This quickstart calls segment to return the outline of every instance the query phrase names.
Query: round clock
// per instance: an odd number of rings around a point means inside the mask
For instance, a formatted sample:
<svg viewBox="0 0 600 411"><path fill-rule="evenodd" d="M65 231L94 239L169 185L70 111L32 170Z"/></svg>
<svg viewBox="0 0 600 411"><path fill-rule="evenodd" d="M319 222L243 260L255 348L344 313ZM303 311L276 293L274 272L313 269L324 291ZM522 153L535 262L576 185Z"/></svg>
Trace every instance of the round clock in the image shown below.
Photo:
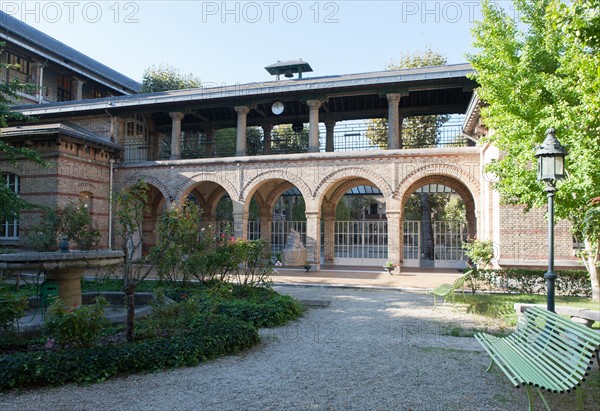
<svg viewBox="0 0 600 411"><path fill-rule="evenodd" d="M283 103L278 101L279 102L274 102L271 108L272 112L276 115L280 115L284 110L284 105Z"/></svg>

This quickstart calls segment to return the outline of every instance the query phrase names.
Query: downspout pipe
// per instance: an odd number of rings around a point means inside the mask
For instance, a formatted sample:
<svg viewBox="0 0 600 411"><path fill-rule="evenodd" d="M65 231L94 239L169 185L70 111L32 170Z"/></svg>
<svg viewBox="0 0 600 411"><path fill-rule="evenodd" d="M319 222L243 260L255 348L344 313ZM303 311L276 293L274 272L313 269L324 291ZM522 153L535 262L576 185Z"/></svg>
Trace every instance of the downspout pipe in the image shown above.
<svg viewBox="0 0 600 411"><path fill-rule="evenodd" d="M110 165L109 186L109 195L108 230L108 249L112 251L112 242L113 210L113 169L115 161L112 157L109 161Z"/></svg>

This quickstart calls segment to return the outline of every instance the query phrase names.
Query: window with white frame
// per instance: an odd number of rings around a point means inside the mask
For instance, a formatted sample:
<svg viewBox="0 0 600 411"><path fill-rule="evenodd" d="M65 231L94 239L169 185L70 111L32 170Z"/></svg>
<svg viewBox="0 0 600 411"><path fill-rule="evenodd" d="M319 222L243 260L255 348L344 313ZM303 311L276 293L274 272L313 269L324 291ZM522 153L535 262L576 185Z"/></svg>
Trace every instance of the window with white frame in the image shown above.
<svg viewBox="0 0 600 411"><path fill-rule="evenodd" d="M3 221L0 230L0 239L18 239L19 233L19 222L17 218L13 219L7 219ZM12 191L18 194L20 191L20 180L18 175L10 173L6 173L1 175L0 182L8 187Z"/></svg>

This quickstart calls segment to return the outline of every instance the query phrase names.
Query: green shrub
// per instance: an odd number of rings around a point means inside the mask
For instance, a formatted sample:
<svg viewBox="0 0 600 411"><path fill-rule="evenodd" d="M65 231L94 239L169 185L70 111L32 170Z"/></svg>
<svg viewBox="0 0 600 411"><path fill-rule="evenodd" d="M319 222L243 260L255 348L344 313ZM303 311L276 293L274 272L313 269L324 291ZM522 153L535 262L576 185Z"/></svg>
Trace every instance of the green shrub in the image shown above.
<svg viewBox="0 0 600 411"><path fill-rule="evenodd" d="M7 292L0 292L0 335L12 330L18 326L18 321L24 314L27 307L28 301L26 297L19 297Z"/></svg>
<svg viewBox="0 0 600 411"><path fill-rule="evenodd" d="M233 288L231 298L224 298L205 301L205 309L211 309L216 313L232 317L250 323L259 328L280 326L302 315L303 308L298 301L289 296L279 294L267 288L244 286L237 286Z"/></svg>
<svg viewBox="0 0 600 411"><path fill-rule="evenodd" d="M544 277L546 270L540 270L517 268L507 268L505 269L494 269L474 270L472 276L474 280L468 279L467 284L471 286L473 291L481 289L483 283L487 284L488 289L525 294L540 294L546 292L546 280ZM558 277L555 282L557 295L574 296L578 296L583 295L587 297L591 297L591 285L588 272L577 270L556 270Z"/></svg>
<svg viewBox="0 0 600 411"><path fill-rule="evenodd" d="M492 240L483 240L473 239L463 242L463 248L465 253L472 263L476 265L479 268L488 268L490 265L493 258L494 251L493 244Z"/></svg>
<svg viewBox="0 0 600 411"><path fill-rule="evenodd" d="M145 339L170 336L184 334L189 332L195 320L202 315L202 311L195 297L183 297L180 302L174 303L175 302L168 303L162 292L156 292L157 298L153 304L151 314L146 318L138 322L136 333L136 339Z"/></svg>
<svg viewBox="0 0 600 411"><path fill-rule="evenodd" d="M91 249L99 243L100 237L100 232L98 228L93 226L93 220L87 207L83 204L75 205L73 202L63 207L59 207L55 209L46 209L39 224L32 226L25 236L29 245L36 251L53 251L58 249L59 243L65 235L71 241L77 244L78 248L85 250Z"/></svg>
<svg viewBox="0 0 600 411"><path fill-rule="evenodd" d="M106 300L102 297L97 297L95 304L71 308L65 307L59 299L54 302L48 311L48 315L44 325L44 329L51 339L56 343L64 346L77 348L93 346L97 341L103 328L107 325L107 321L104 316L104 309L107 304Z"/></svg>
<svg viewBox="0 0 600 411"><path fill-rule="evenodd" d="M194 366L201 362L222 356L234 354L250 348L260 341L256 328L234 319L218 316L203 316L194 321L194 332L169 338L161 338L126 344L69 350L22 353L11 355L0 356L0 390L5 390L10 388L97 382L103 381L113 376L150 372L184 366Z"/></svg>

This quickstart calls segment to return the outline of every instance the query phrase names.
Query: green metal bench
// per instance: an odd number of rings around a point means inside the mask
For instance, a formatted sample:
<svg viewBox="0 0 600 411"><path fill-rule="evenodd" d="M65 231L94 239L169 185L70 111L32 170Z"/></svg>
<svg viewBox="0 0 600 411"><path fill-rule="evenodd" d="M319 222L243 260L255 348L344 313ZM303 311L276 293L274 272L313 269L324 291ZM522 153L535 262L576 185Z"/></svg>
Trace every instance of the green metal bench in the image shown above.
<svg viewBox="0 0 600 411"><path fill-rule="evenodd" d="M434 289L429 293L433 295L434 301L434 305L433 309L435 310L437 304L436 297L440 297L444 298L444 305L451 294L452 296L452 303L454 306L455 296L455 291L461 287L464 295L464 284L466 280L470 275L471 271L466 271L463 275L459 277L451 284L443 284Z"/></svg>
<svg viewBox="0 0 600 411"><path fill-rule="evenodd" d="M541 390L557 393L565 393L576 389L585 379L600 345L600 331L588 328L539 307L531 307L522 316L515 331L507 337L497 337L483 333L476 334L475 337L491 357L491 363L486 372L496 363L515 387L526 386L529 403L529 411L533 405L531 386L536 388L547 410L551 410ZM581 390L577 390L576 397L578 407L582 408Z"/></svg>

